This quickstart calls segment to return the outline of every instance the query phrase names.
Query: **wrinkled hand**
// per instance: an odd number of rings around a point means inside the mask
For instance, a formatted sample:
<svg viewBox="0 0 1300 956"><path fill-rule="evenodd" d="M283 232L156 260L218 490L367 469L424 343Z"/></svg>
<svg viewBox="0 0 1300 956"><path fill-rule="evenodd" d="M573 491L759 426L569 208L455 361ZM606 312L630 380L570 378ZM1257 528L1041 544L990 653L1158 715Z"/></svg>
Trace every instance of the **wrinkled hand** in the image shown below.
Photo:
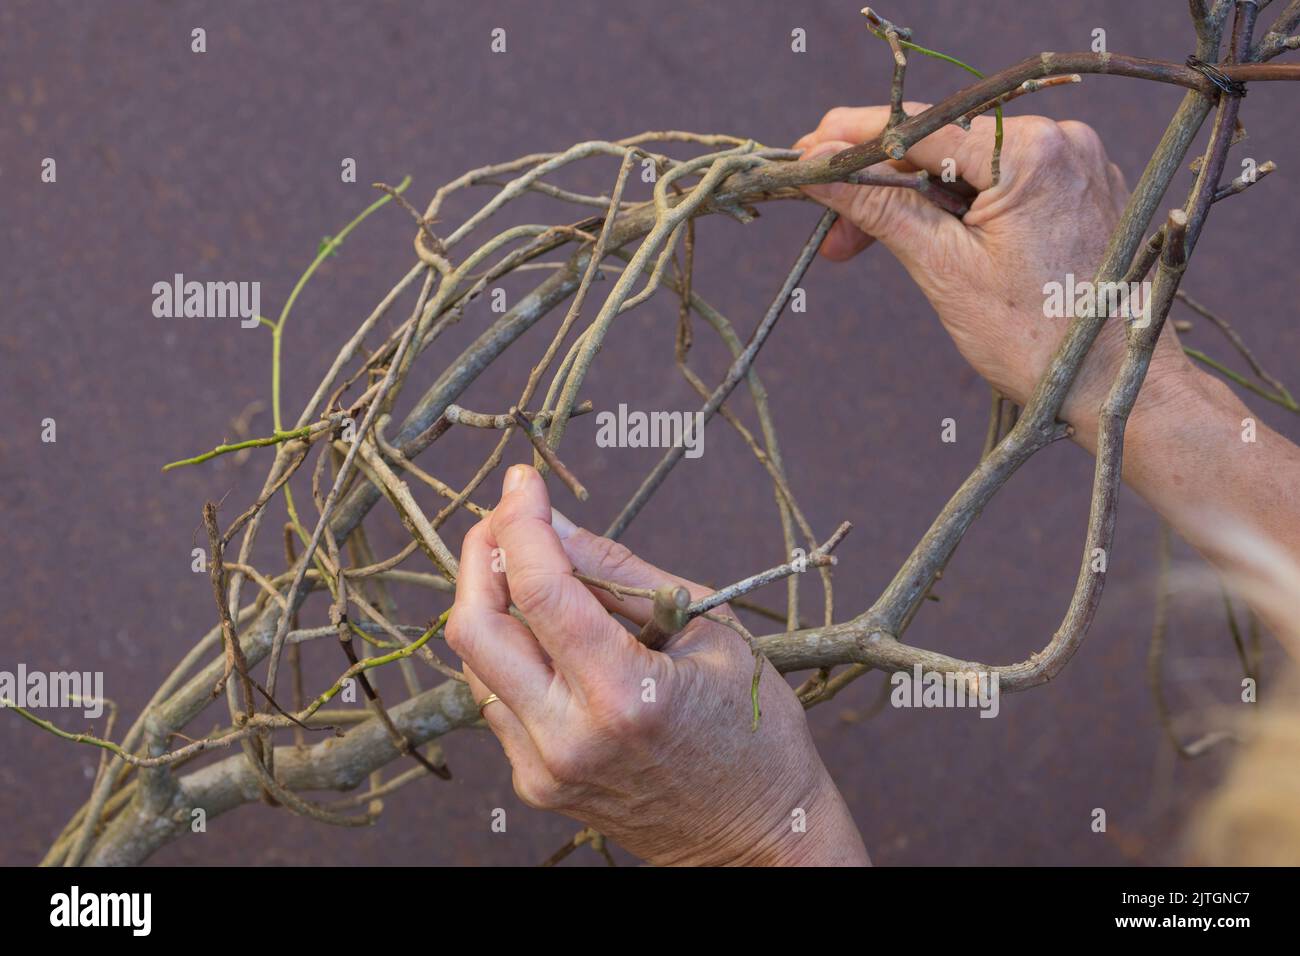
<svg viewBox="0 0 1300 956"><path fill-rule="evenodd" d="M1070 319L1044 317L1044 283L1065 281L1065 273L1074 273L1076 282L1093 281L1109 236L1128 198L1122 172L1109 160L1097 134L1084 123L1026 116L1006 118L1000 183L994 188L990 174L995 122L989 117L976 117L969 132L949 124L914 145L893 168L929 171L937 180L947 168L980 191L964 219L957 219L909 189L834 184L803 187L809 195L842 215L821 247L827 257L845 261L878 239L901 262L929 300L963 356L990 384L1023 405L1047 366ZM1091 448L1097 415L1124 351L1122 321L1108 320L1065 402L1060 416L1078 429L1081 443ZM828 155L878 136L889 116L889 107L831 109L816 129L794 144L806 158ZM1177 400L1196 378L1171 326L1165 325L1135 412ZM925 104L907 103L909 116L928 108Z"/></svg>
<svg viewBox="0 0 1300 956"><path fill-rule="evenodd" d="M785 681L768 664L760 685L761 721L757 732L751 729L750 689L754 662L746 643L727 626L696 618L660 652L648 650L608 612L615 611L639 628L649 617L650 601L586 587L572 572L632 587L651 588L678 582L698 598L709 591L651 566L620 545L576 527L551 509L544 481L533 468L517 464L506 473L501 503L464 538L454 609L447 626L447 640L462 659L475 699L498 695L482 712L511 760L515 790L526 804L575 817L654 864L823 864L868 862L858 833L811 740L803 709ZM510 613L512 603L528 625Z"/></svg>

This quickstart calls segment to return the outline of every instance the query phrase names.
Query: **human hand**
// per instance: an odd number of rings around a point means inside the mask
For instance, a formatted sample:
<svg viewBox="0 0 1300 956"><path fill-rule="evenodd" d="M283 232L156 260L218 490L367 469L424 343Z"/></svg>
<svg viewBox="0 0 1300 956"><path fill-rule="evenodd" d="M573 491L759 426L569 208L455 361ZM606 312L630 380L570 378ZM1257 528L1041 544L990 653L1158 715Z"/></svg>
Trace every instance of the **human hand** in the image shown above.
<svg viewBox="0 0 1300 956"><path fill-rule="evenodd" d="M500 697L482 711L511 761L515 791L529 806L558 811L588 824L643 859L656 864L861 864L870 862L849 813L815 749L801 705L782 677L767 664L760 685L761 723L751 730L750 690L754 663L748 646L731 628L697 617L659 652L648 650L608 613L615 610L639 628L649 619L650 601L587 587L572 572L630 587L653 588L676 582L697 598L710 591L648 565L623 546L578 528L550 507L545 484L535 469L518 464L507 471L500 504L466 535L447 640L462 660L476 701L493 692ZM806 821L806 833L795 828L799 810ZM529 625L510 614L512 602Z"/></svg>
<svg viewBox="0 0 1300 956"><path fill-rule="evenodd" d="M1128 198L1122 172L1109 160L1097 134L1084 123L1028 116L1006 118L1000 184L992 186L993 118L976 117L969 132L949 124L914 145L893 168L942 175L945 165L980 192L963 220L943 211L911 189L843 184L808 185L804 191L842 216L823 243L822 253L835 260L849 259L877 239L887 247L922 289L963 356L992 385L1021 405L1029 398L1071 320L1044 317L1044 285L1073 273L1076 282L1093 281L1109 236ZM1065 401L1060 417L1074 425L1080 444L1094 448L1097 413L1124 352L1123 322L1107 321ZM1186 391L1199 389L1201 375L1184 355L1171 325L1165 325L1133 416L1179 401ZM835 108L794 145L812 159L879 136L889 115L889 107ZM924 104L907 103L909 116L927 108Z"/></svg>

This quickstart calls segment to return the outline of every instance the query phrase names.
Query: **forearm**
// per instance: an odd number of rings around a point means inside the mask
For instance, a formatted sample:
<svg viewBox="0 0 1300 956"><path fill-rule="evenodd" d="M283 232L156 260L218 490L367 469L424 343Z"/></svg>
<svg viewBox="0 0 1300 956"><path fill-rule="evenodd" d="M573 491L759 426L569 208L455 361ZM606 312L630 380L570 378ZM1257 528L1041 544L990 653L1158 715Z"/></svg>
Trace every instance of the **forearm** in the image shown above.
<svg viewBox="0 0 1300 956"><path fill-rule="evenodd" d="M1258 420L1224 383L1195 369L1173 386L1158 384L1151 395L1141 397L1127 426L1124 445L1123 478L1188 542L1223 572L1248 571L1222 535L1227 526L1264 536L1300 565L1300 449ZM1078 436L1081 444L1095 452L1095 435L1085 430Z"/></svg>

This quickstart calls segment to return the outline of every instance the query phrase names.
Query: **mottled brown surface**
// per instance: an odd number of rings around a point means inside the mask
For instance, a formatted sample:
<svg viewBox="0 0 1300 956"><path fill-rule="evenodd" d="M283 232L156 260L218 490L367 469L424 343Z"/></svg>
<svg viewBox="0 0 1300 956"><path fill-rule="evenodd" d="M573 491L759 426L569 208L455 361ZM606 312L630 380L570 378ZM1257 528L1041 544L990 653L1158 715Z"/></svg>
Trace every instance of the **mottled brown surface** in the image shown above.
<svg viewBox="0 0 1300 956"><path fill-rule="evenodd" d="M173 276L261 280L264 312L277 310L319 242L372 199L367 183L413 175L417 203L463 168L655 127L732 132L779 145L795 140L830 106L878 101L887 94L887 56L861 29L855 3L673 3L99 3L7 2L0 11L0 509L5 544L0 589L0 668L103 669L108 692L130 716L214 616L208 580L189 571L203 501L227 495L227 519L254 496L270 454L162 475L159 465L230 437L232 418L269 391L269 334L233 322L154 319L150 286ZM812 717L818 742L880 864L1153 863L1171 859L1183 808L1215 776L1212 764L1172 766L1144 680L1156 523L1141 501L1126 493L1103 606L1089 643L1052 685L1004 700L1001 716L889 710L864 723L842 718L869 705L882 678L875 674ZM809 312L784 318L761 358L794 487L822 535L846 517L858 528L840 550L840 616L868 605L977 457L987 397L897 263L875 250L848 267L816 262L807 281ZM518 863L540 860L574 831L571 821L526 810L512 794L507 764L490 736L460 733L446 744L455 782L424 781L393 798L373 832L332 830L261 806L244 808L156 856L166 863ZM1010 662L1043 645L1063 611L1079 561L1091 461L1064 443L1033 460L993 504L966 541L909 638L969 658ZM1295 164L1300 158L1293 91L1260 85L1245 103L1249 156L1279 160L1280 174L1216 211L1187 281L1191 292L1232 315L1278 374L1294 381ZM761 472L731 431L711 425L704 458L682 464L626 539L648 558L718 584L781 559L775 509ZM1042 50L1087 49L1094 26L1106 28L1111 50L1181 60L1191 47L1184 3L907 2L886 10L930 44L990 70ZM301 297L287 333L286 406L294 416L346 333L409 265L412 227L402 213L387 208L356 233ZM87 792L97 755L0 714L0 862L32 863ZM814 218L810 207L769 208L753 226L711 221L702 226L697 287L747 332ZM601 407L693 408L691 394L671 365L674 307L665 300L620 321L599 360L587 395ZM1178 90L1099 76L1013 106L1093 122L1132 182L1181 95ZM1181 597L1171 626L1170 692L1180 712L1234 698L1237 677L1216 603ZM655 458L653 451L600 451L591 426L573 427L565 455L595 493L589 504L562 503L572 518L603 528ZM466 395L465 404L499 411L550 334L536 329ZM413 373L412 393L491 318L483 303ZM965 83L954 67L919 61L908 76L911 98L938 98ZM487 445L447 442L429 464L462 479ZM723 372L723 355L702 328L695 366L711 381ZM343 665L321 646L309 679L323 681ZM1225 359L1229 354L1202 323L1189 340ZM426 595L401 595L413 620L438 609ZM605 189L612 165L565 181ZM1283 411L1254 402L1262 418L1300 435ZM341 157L357 158L360 184L339 183ZM489 54L489 30L508 29L509 53ZM191 27L208 29L208 54L189 53ZM540 200L519 215L577 217ZM508 834L488 832L492 807L508 809ZM43 156L58 159L58 184L38 182ZM789 52L792 27L808 30L809 54ZM1108 809L1110 833L1089 831L1092 808ZM939 421L958 420L958 443L940 444ZM58 420L58 444L38 441L44 417ZM278 536L265 533L262 563L273 564ZM252 420L255 434L271 429L266 409Z"/></svg>

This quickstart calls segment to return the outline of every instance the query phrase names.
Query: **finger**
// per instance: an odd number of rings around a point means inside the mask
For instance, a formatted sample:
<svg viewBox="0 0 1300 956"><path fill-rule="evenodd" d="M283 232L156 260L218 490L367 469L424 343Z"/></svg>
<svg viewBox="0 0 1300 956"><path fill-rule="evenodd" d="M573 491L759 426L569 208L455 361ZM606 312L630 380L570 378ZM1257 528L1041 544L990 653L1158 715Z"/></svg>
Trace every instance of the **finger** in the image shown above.
<svg viewBox="0 0 1300 956"><path fill-rule="evenodd" d="M823 241L819 251L823 256L832 261L840 262L849 260L873 244L876 241L850 222L847 218L839 217L835 222Z"/></svg>
<svg viewBox="0 0 1300 956"><path fill-rule="evenodd" d="M469 562L469 568L457 579L456 605L470 605L500 613L507 613L509 608L509 594L503 571L502 556L492 536L489 521L484 517L472 527L462 542L462 560Z"/></svg>
<svg viewBox="0 0 1300 956"><path fill-rule="evenodd" d="M1086 124L1070 120L1058 122L1039 114L1006 118L1000 163L1001 173L998 190L985 198L986 202L1007 194L1018 180L1031 180L1035 174L1060 168L1063 162L1072 161L1077 169L1102 176L1107 163L1104 145L1096 132ZM996 145L996 120L991 114L973 118L969 133L951 125L943 127L908 150L907 157L932 173L952 172L980 191L992 188L992 158Z"/></svg>
<svg viewBox="0 0 1300 956"><path fill-rule="evenodd" d="M972 120L970 132L951 124L945 125L907 149L903 160L917 169L923 169L937 176L950 172L981 191L992 187L991 157L995 139L995 122L991 117L981 116ZM817 129L799 140L795 148L808 149L827 142L840 142L839 149L875 139L884 131L891 110L887 105L855 108L841 107L828 112ZM929 109L929 104L907 101L903 106L909 117ZM1010 175L1012 168L1004 162L1003 172Z"/></svg>
<svg viewBox="0 0 1300 956"><path fill-rule="evenodd" d="M983 191L993 187L991 160L996 138L996 122L990 117L973 118L969 132L951 124L944 126L915 143L905 152L905 159L936 177L957 177L977 190ZM1009 173L1011 160L1004 156L1003 173Z"/></svg>
<svg viewBox="0 0 1300 956"><path fill-rule="evenodd" d="M1077 156L1084 161L1085 168L1092 170L1104 170L1108 161L1104 145L1099 135L1091 125L1075 120L1064 120L1056 123L1056 127L1070 142Z"/></svg>
<svg viewBox="0 0 1300 956"><path fill-rule="evenodd" d="M827 111L816 129L798 140L793 148L805 149L827 141L843 141L854 145L874 139L882 133L888 121L891 110L889 106L870 106L866 107L840 107ZM904 111L909 117L925 111L931 104L905 100L903 104Z"/></svg>
<svg viewBox="0 0 1300 956"><path fill-rule="evenodd" d="M503 485L503 497L489 519L492 535L504 552L507 583L512 600L524 616L542 648L549 654L557 670L580 683L626 661L626 653L639 646L629 632L610 617L589 590L572 575L572 563L551 524L551 506L543 479L533 467L518 464L507 471Z"/></svg>
<svg viewBox="0 0 1300 956"><path fill-rule="evenodd" d="M800 138L792 147L806 153L823 142L860 142L878 135L888 117L888 108L867 107L863 108L839 108L828 112L817 129ZM870 246L875 240L842 216L835 222L818 251L826 258L838 262L849 260ZM919 103L905 103L904 107L908 114L921 111L926 107ZM904 170L912 168L910 163L891 162L892 166Z"/></svg>
<svg viewBox="0 0 1300 956"><path fill-rule="evenodd" d="M460 576L457 581L456 599L447 626L447 642L467 665L480 675L513 711L525 720L538 717L554 676L537 641L524 625L509 614L509 595L501 568L501 557L486 519L470 530L462 544Z"/></svg>
<svg viewBox="0 0 1300 956"><path fill-rule="evenodd" d="M480 714L501 744L508 760L516 773L542 770L543 764L540 754L527 729L502 698L489 703L480 710ZM466 664L464 671L476 707L494 691L476 674L470 666Z"/></svg>
<svg viewBox="0 0 1300 956"><path fill-rule="evenodd" d="M1107 176L1113 207L1117 215L1122 213L1127 203L1129 191L1124 173L1115 163L1109 163L1107 169Z"/></svg>
<svg viewBox="0 0 1300 956"><path fill-rule="evenodd" d="M951 244L962 240L967 232L960 220L931 203L914 190L900 187L859 185L844 183L804 185L804 191L819 202L838 213L864 234L882 242L904 263L925 264L928 252L938 243ZM813 158L841 151L847 143L828 140L811 149L804 158ZM830 250L832 255L856 243L851 234L847 238L847 246L839 246L840 238Z"/></svg>
<svg viewBox="0 0 1300 956"><path fill-rule="evenodd" d="M641 559L623 545L576 526L559 511L552 509L552 523L567 555L576 569L584 575L626 587L652 589L671 584L687 588L693 600L711 593L711 589L665 571ZM606 609L623 616L638 626L644 626L651 617L652 603L649 599L629 595L617 596L605 589L593 588L592 593Z"/></svg>

